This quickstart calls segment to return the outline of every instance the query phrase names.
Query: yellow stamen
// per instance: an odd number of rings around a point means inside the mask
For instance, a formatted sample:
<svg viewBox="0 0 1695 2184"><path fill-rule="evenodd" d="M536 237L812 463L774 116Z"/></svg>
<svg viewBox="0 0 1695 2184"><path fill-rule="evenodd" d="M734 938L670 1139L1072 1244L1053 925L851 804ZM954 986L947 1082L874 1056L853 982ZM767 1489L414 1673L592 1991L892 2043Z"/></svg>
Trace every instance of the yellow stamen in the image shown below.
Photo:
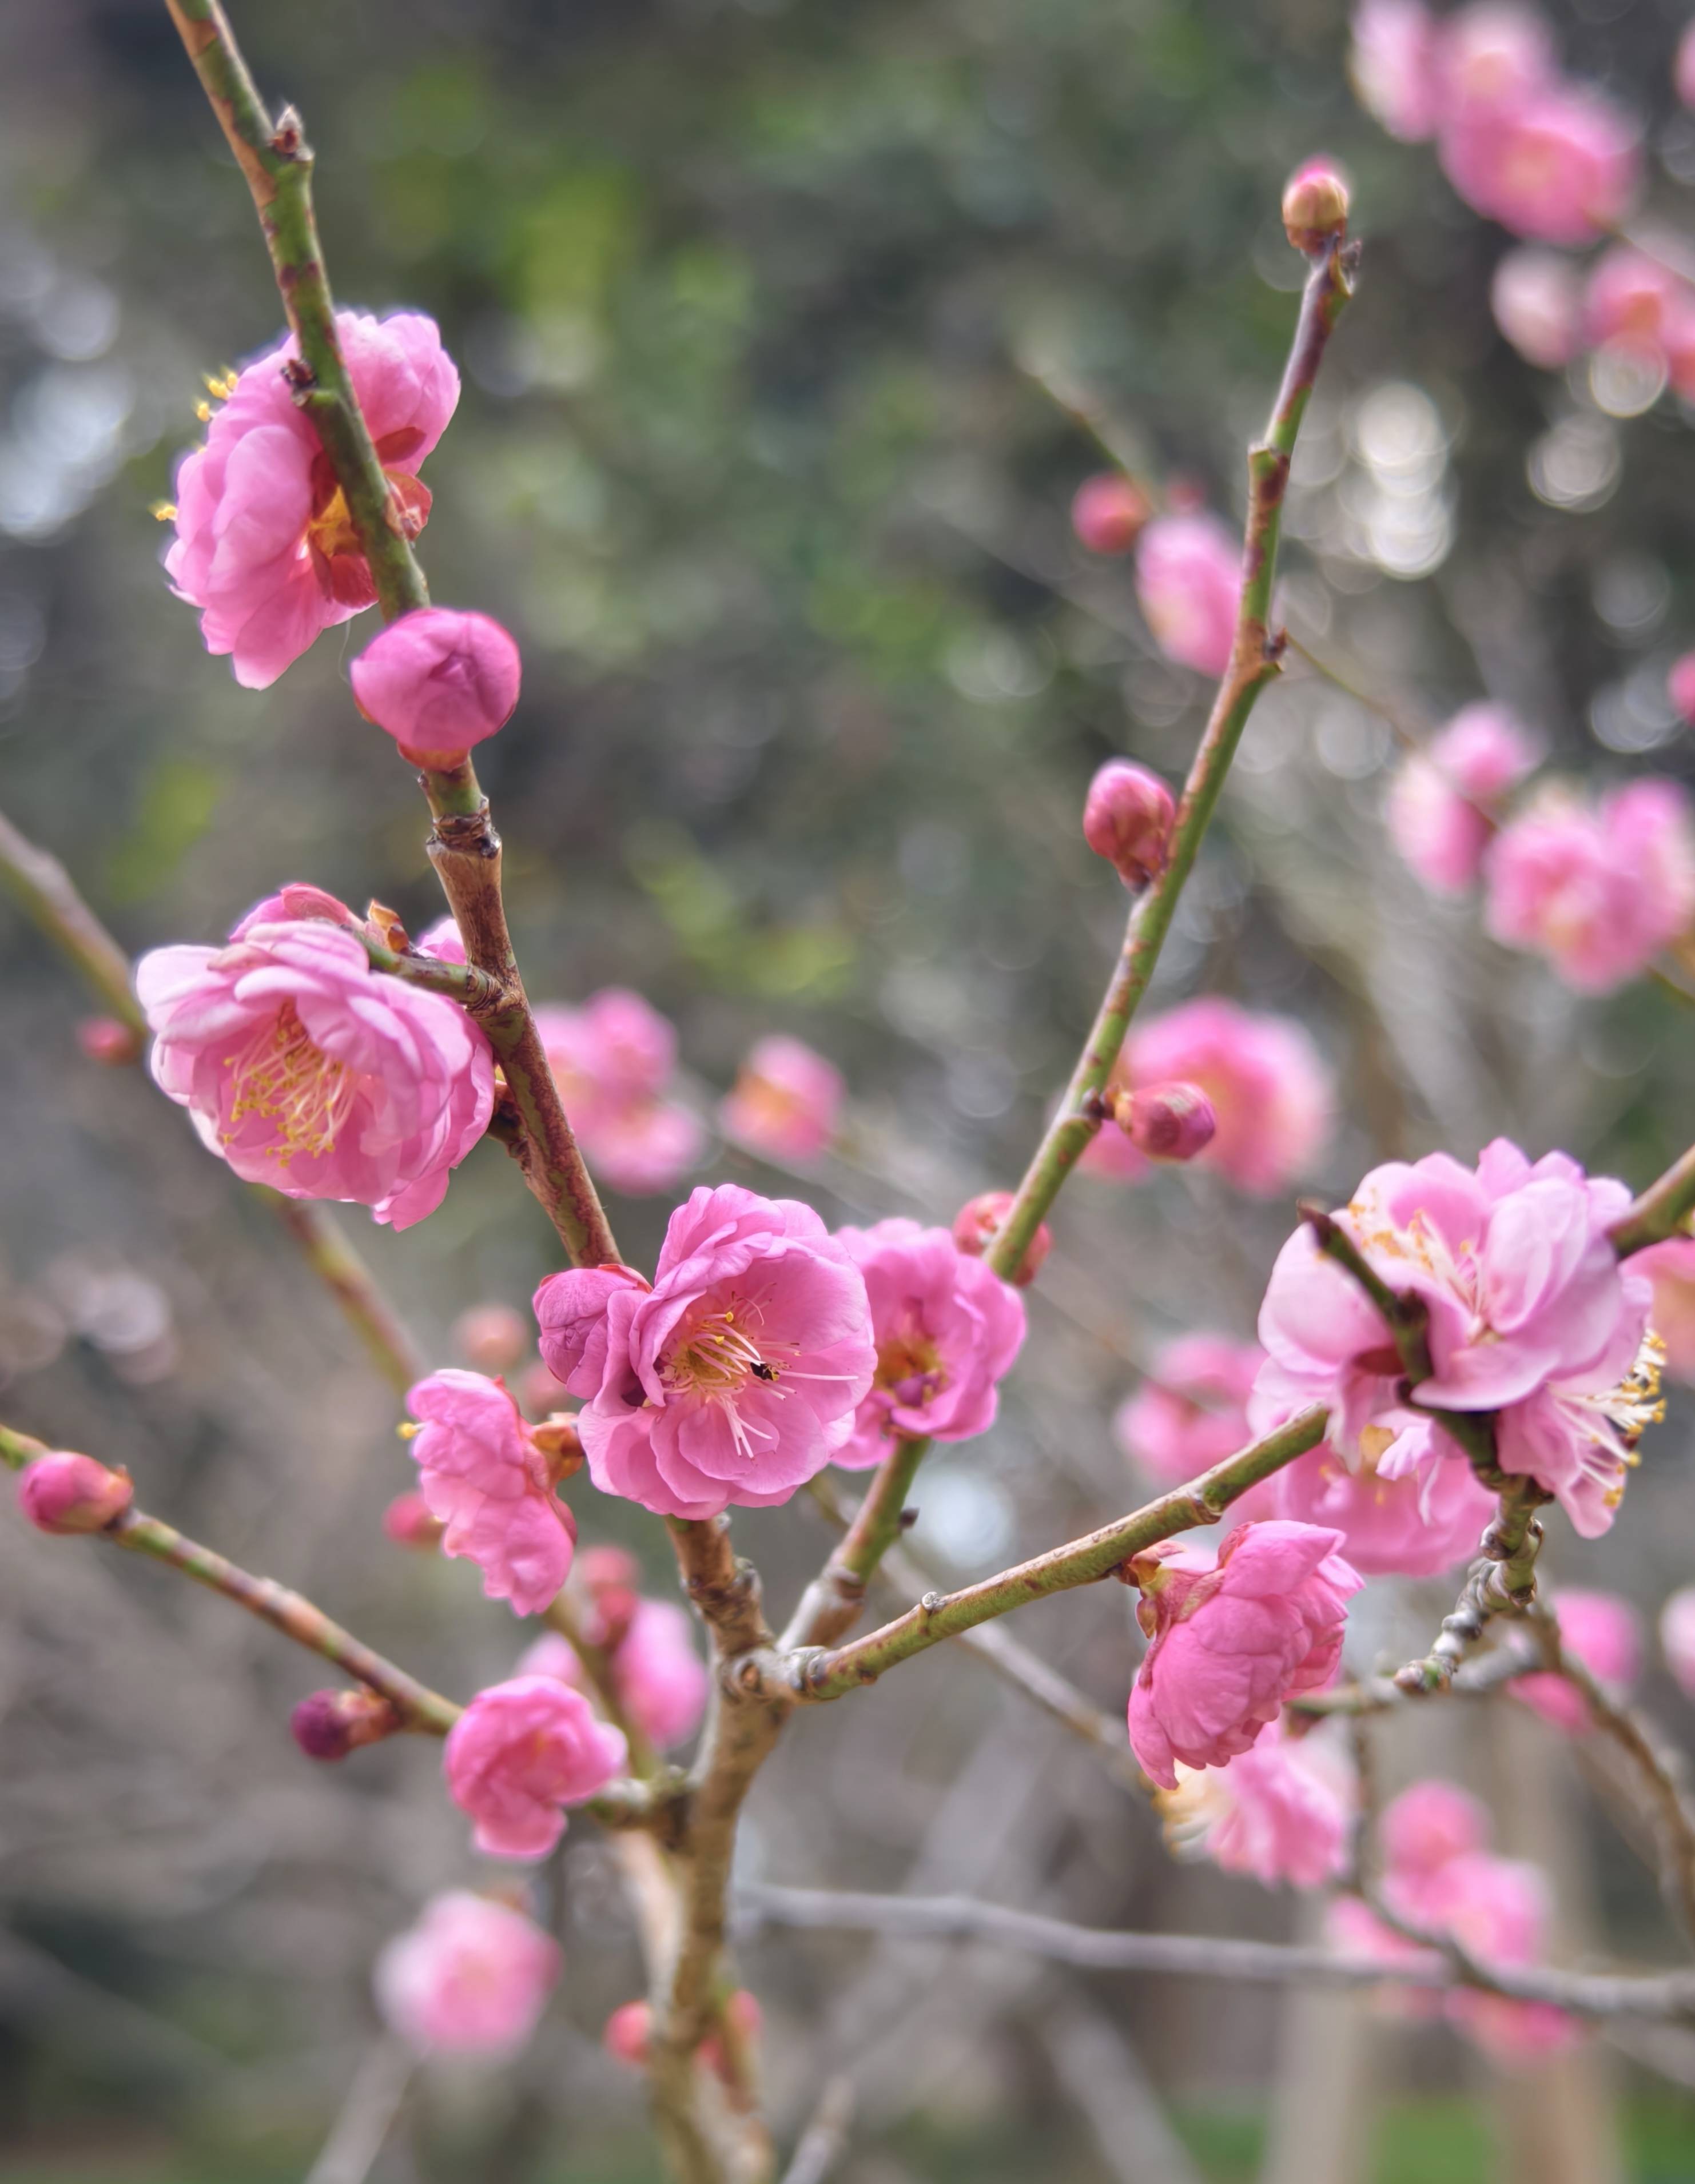
<svg viewBox="0 0 1695 2184"><path fill-rule="evenodd" d="M209 422L212 414L210 404L203 398L196 404L194 414L198 421L204 423Z"/></svg>
<svg viewBox="0 0 1695 2184"><path fill-rule="evenodd" d="M163 522L174 521L177 519L178 510L176 504L162 499L151 504L149 512L155 520Z"/></svg>
<svg viewBox="0 0 1695 2184"><path fill-rule="evenodd" d="M349 1117L359 1090L359 1079L345 1063L325 1055L309 1039L292 1001L285 1001L276 1017L259 1027L245 1049L226 1058L225 1066L233 1072L236 1095L229 1112L230 1128L222 1133L226 1143L234 1139L237 1126L250 1116L275 1123L279 1164L286 1167L297 1154L315 1157L332 1150Z"/></svg>

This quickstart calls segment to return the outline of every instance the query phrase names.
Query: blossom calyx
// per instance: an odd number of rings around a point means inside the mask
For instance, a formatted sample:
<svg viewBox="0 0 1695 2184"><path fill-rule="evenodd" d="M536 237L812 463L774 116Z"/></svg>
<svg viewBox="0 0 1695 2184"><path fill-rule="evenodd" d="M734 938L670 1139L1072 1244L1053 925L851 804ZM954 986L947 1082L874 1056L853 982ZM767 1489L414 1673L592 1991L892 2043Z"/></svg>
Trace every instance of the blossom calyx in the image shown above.
<svg viewBox="0 0 1695 2184"><path fill-rule="evenodd" d="M345 1758L354 1749L382 1741L399 1730L402 1725L398 1712L388 1699L365 1689L325 1690L311 1694L294 1708L289 1723L294 1740L306 1757L330 1763Z"/></svg>
<svg viewBox="0 0 1695 2184"><path fill-rule="evenodd" d="M1197 1084L1179 1081L1154 1084L1133 1092L1121 1091L1114 1096L1112 1109L1113 1119L1139 1151L1150 1158L1169 1162L1185 1162L1194 1158L1211 1143L1217 1131L1217 1115L1207 1094Z"/></svg>
<svg viewBox="0 0 1695 2184"><path fill-rule="evenodd" d="M40 1530L60 1535L95 1533L104 1529L131 1506L134 1487L126 1469L113 1469L83 1454L55 1451L30 1463L21 1474L17 1489L19 1504L25 1518Z"/></svg>
<svg viewBox="0 0 1695 2184"><path fill-rule="evenodd" d="M1347 186L1338 170L1329 160L1320 158L1307 161L1296 170L1285 186L1281 203L1282 218L1290 243L1308 255L1325 248L1332 239L1345 236L1351 201Z"/></svg>
<svg viewBox="0 0 1695 2184"><path fill-rule="evenodd" d="M581 1438L573 1414L555 1411L530 1429L530 1438L543 1455L554 1485L574 1474L586 1460Z"/></svg>
<svg viewBox="0 0 1695 2184"><path fill-rule="evenodd" d="M1176 805L1168 787L1148 769L1131 761L1113 759L1100 768L1091 782L1084 807L1083 830L1089 848L1113 865L1127 887L1140 889L1163 872L1167 864Z"/></svg>
<svg viewBox="0 0 1695 2184"><path fill-rule="evenodd" d="M951 1232L956 1248L973 1258L984 1256L998 1235L1015 1202L1015 1194L1005 1190L983 1193L969 1201L954 1218ZM1052 1247L1052 1233L1047 1223L1040 1223L1029 1240L1017 1268L1007 1278L1015 1287L1028 1286L1036 1277Z"/></svg>

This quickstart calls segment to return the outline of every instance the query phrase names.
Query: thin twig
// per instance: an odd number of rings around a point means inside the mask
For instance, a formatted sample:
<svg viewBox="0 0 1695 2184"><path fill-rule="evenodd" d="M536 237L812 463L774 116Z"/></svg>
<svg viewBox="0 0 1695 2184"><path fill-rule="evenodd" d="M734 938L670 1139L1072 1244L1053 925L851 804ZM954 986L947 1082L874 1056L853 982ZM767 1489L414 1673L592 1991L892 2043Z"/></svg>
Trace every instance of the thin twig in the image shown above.
<svg viewBox="0 0 1695 2184"><path fill-rule="evenodd" d="M853 2080L844 2072L828 2079L813 2114L796 2146L781 2184L822 2184L846 2149L854 2102Z"/></svg>
<svg viewBox="0 0 1695 2184"><path fill-rule="evenodd" d="M1692 1148L1635 1201L1629 1211L1609 1232L1616 1253L1620 1259L1685 1231L1692 1210L1695 1210L1695 1146Z"/></svg>
<svg viewBox="0 0 1695 2184"><path fill-rule="evenodd" d="M358 2067L326 2142L304 2184L364 2184L382 2152L417 2065L415 2056L399 2042L385 2035L374 2041Z"/></svg>
<svg viewBox="0 0 1695 2184"><path fill-rule="evenodd" d="M873 1475L871 1484L841 1542L806 1589L779 1641L783 1648L833 1644L850 1629L861 1613L869 1580L902 1531L906 1498L930 1444L927 1440L900 1438Z"/></svg>

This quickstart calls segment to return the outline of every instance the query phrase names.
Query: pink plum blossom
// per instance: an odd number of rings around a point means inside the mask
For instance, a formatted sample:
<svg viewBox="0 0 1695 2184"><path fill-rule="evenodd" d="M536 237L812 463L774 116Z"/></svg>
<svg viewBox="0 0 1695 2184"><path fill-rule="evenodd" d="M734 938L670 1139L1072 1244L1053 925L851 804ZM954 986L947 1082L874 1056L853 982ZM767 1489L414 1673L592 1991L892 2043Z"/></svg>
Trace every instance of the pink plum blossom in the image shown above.
<svg viewBox="0 0 1695 2184"><path fill-rule="evenodd" d="M52 1451L29 1462L19 1475L16 1490L19 1507L28 1521L41 1531L58 1535L87 1534L103 1530L131 1505L134 1487L126 1470L111 1468L88 1456L71 1451Z"/></svg>
<svg viewBox="0 0 1695 2184"><path fill-rule="evenodd" d="M164 562L177 595L202 610L202 636L209 653L231 655L236 679L248 688L265 688L326 629L375 603L376 591L343 494L312 426L295 401L285 370L298 354L293 335L241 371L229 396L211 420L205 443L182 460L176 474L176 538ZM408 537L415 537L427 519L431 497L415 474L443 432L457 404L460 378L432 320L406 312L381 320L345 310L336 315L337 332L353 386L392 486L398 521Z"/></svg>
<svg viewBox="0 0 1695 2184"><path fill-rule="evenodd" d="M1508 251L1497 263L1491 284L1491 306L1500 333L1525 360L1542 370L1560 370L1576 354L1580 342L1581 304L1578 276L1570 260L1557 252L1525 246Z"/></svg>
<svg viewBox="0 0 1695 2184"><path fill-rule="evenodd" d="M566 1826L564 1808L591 1798L624 1767L627 1751L622 1733L597 1719L583 1696L549 1675L521 1675L478 1692L447 1735L444 1772L452 1800L472 1819L475 1847L487 1856L525 1860L539 1859L551 1851Z"/></svg>
<svg viewBox="0 0 1695 2184"><path fill-rule="evenodd" d="M1586 1670L1608 1691L1626 1694L1641 1672L1642 1635L1639 1617L1628 1602L1614 1594L1562 1588L1547 1603L1557 1615L1564 1652ZM1568 1734L1581 1735L1591 1725L1589 1704L1574 1685L1558 1674L1537 1674L1515 1679L1509 1687L1512 1695Z"/></svg>
<svg viewBox="0 0 1695 2184"><path fill-rule="evenodd" d="M779 1163L811 1162L827 1148L837 1134L846 1088L839 1070L799 1039L778 1034L758 1040L744 1059L733 1088L719 1106L719 1124L726 1137L750 1151Z"/></svg>
<svg viewBox="0 0 1695 2184"><path fill-rule="evenodd" d="M1386 813L1391 836L1404 861L1431 892L1447 896L1462 894L1476 881L1496 826L1492 807L1535 766L1540 756L1540 744L1507 710L1486 703L1466 707L1425 748L1404 760L1391 784Z"/></svg>
<svg viewBox="0 0 1695 2184"><path fill-rule="evenodd" d="M1325 1441L1285 1467L1255 1490L1262 1513L1333 1528L1342 1535L1344 1554L1363 1575L1436 1576L1474 1556L1495 1508L1494 1497L1481 1486L1464 1456L1433 1443L1405 1472L1387 1479L1364 1452L1358 1469L1352 1469ZM1257 1403L1250 1406L1251 1418L1261 1414Z"/></svg>
<svg viewBox="0 0 1695 2184"><path fill-rule="evenodd" d="M413 1386L405 1400L420 1426L410 1440L410 1451L419 1468L420 1490L431 1513L445 1526L441 1549L448 1557L472 1558L482 1570L485 1596L509 1600L516 1615L539 1614L558 1593L570 1571L576 1535L576 1519L555 1493L555 1469L502 1382L460 1368L442 1368Z"/></svg>
<svg viewBox="0 0 1695 2184"><path fill-rule="evenodd" d="M1458 192L1472 208L1528 240L1568 246L1581 245L1617 226L1628 212L1641 183L1638 132L1628 116L1592 86L1558 82L1505 102L1458 106L1439 136L1439 154L1443 170Z"/></svg>
<svg viewBox="0 0 1695 2184"><path fill-rule="evenodd" d="M1262 1730L1253 1745L1220 1767L1194 1769L1179 1763L1176 1788L1155 1793L1168 1841L1179 1857L1208 1858L1224 1871L1249 1875L1269 1887L1283 1881L1300 1888L1317 1888L1336 1878L1347 1869L1352 1801L1345 1769L1309 1738L1290 1737L1276 1723Z"/></svg>
<svg viewBox="0 0 1695 2184"><path fill-rule="evenodd" d="M1162 1346L1142 1385L1118 1408L1112 1424L1122 1451L1154 1484L1163 1488L1181 1485L1247 1445L1252 1439L1246 1409L1263 1355L1258 1346L1205 1332L1177 1338Z"/></svg>
<svg viewBox="0 0 1695 2184"><path fill-rule="evenodd" d="M1549 26L1536 11L1514 0L1475 0L1446 18L1439 28L1436 66L1444 107L1436 118L1441 126L1458 110L1474 114L1503 111L1554 86L1559 80L1558 58Z"/></svg>
<svg viewBox="0 0 1695 2184"><path fill-rule="evenodd" d="M709 1689L708 1673L695 1645L693 1624L685 1610L674 1602L638 1599L611 1649L611 1669L620 1705L626 1718L655 1745L662 1748L678 1744L694 1733L703 1715ZM567 1641L555 1632L546 1632L527 1651L519 1665L520 1674L546 1674L581 1687L584 1676L578 1657Z"/></svg>
<svg viewBox="0 0 1695 2184"><path fill-rule="evenodd" d="M1548 789L1502 829L1486 854L1486 926L1497 941L1545 956L1565 983L1586 994L1608 992L1641 973L1659 950L1686 932L1695 916L1695 849L1687 792L1675 781L1644 778L1607 794L1592 811L1559 789Z"/></svg>
<svg viewBox="0 0 1695 2184"><path fill-rule="evenodd" d="M830 1237L815 1212L795 1201L770 1201L736 1185L696 1189L671 1217L651 1288L629 1268L605 1267L555 1274L542 1283L534 1297L544 1362L584 1402L577 1421L595 1485L666 1515L703 1519L730 1506L778 1506L820 1470L854 1436L857 1409L873 1385L877 1357L865 1281L845 1246Z"/></svg>
<svg viewBox="0 0 1695 2184"><path fill-rule="evenodd" d="M694 1113L668 1095L675 1072L677 1037L672 1025L638 994L614 987L597 992L579 1009L544 1004L533 1014L571 1123L591 1165L610 1186L630 1195L649 1195L669 1190L700 1158L705 1135Z"/></svg>
<svg viewBox="0 0 1695 2184"><path fill-rule="evenodd" d="M846 1227L836 1234L864 1279L876 1348L875 1379L859 1407L852 1435L835 1453L834 1462L849 1469L870 1468L891 1453L899 1438L951 1441L974 1438L993 1424L998 1405L998 1384L1018 1356L1026 1331L1023 1301L979 1259L960 1251L950 1231L895 1217L864 1230Z"/></svg>
<svg viewBox="0 0 1695 2184"><path fill-rule="evenodd" d="M1133 1557L1129 1566L1143 1595L1137 1615L1151 1641L1133 1686L1129 1709L1129 1739L1135 1758L1157 1785L1176 1787L1175 1764L1219 1766L1250 1748L1286 1699L1320 1687L1332 1677L1341 1658L1347 1600L1363 1581L1339 1553L1340 1534L1307 1525L1274 1520L1245 1524L1224 1540L1214 1565L1203 1547L1168 1539Z"/></svg>
<svg viewBox="0 0 1695 2184"><path fill-rule="evenodd" d="M1584 337L1591 348L1617 347L1636 352L1662 365L1667 373L1686 385L1695 355L1695 299L1688 283L1642 250L1622 243L1605 253L1591 273L1584 295Z"/></svg>
<svg viewBox="0 0 1695 2184"><path fill-rule="evenodd" d="M449 1175L485 1133L493 1106L493 1058L486 1035L453 1000L375 972L358 938L324 921L247 925L240 939L221 950L181 945L152 951L137 967L137 992L155 1035L150 1067L167 1095L188 1109L203 1141L246 1180L267 1184L289 1197L351 1201L369 1206L378 1221L407 1228L436 1209Z"/></svg>
<svg viewBox="0 0 1695 2184"><path fill-rule="evenodd" d="M1661 1612L1659 1626L1661 1647L1668 1669L1687 1696L1695 1699L1695 1585L1681 1589L1670 1596Z"/></svg>
<svg viewBox="0 0 1695 2184"><path fill-rule="evenodd" d="M1648 1276L1653 1284L1652 1328L1664 1346L1665 1369L1675 1378L1687 1381L1695 1380L1695 1239L1678 1235L1631 1255L1632 1272Z"/></svg>
<svg viewBox="0 0 1695 2184"><path fill-rule="evenodd" d="M1425 1301L1434 1373L1417 1390L1422 1404L1495 1416L1496 1459L1504 1471L1532 1477L1561 1502L1581 1535L1594 1538L1610 1526L1637 1436L1653 1415L1652 1349L1645 1346L1651 1284L1615 1258L1607 1230L1631 1202L1627 1187L1613 1178L1590 1178L1564 1154L1549 1154L1534 1164L1505 1139L1485 1149L1475 1173L1443 1154L1374 1169L1335 1219L1389 1287ZM1351 1468L1369 1460L1378 1478L1395 1481L1458 1452L1435 1421L1401 1402L1402 1368L1389 1329L1368 1297L1302 1227L1282 1247L1260 1312L1259 1337L1268 1354L1250 1410L1258 1432L1316 1401L1330 1408L1330 1444Z"/></svg>
<svg viewBox="0 0 1695 2184"><path fill-rule="evenodd" d="M1436 65L1437 26L1422 0L1359 0L1352 16L1348 72L1358 98L1389 135L1407 142L1422 141L1434 135L1442 109Z"/></svg>
<svg viewBox="0 0 1695 2184"><path fill-rule="evenodd" d="M1413 1784L1384 1807L1380 1826L1380 1840L1385 1863L1403 1898L1412 1903L1440 1870L1456 1858L1486 1849L1491 1834L1488 1808L1469 1793L1441 1778L1426 1778Z"/></svg>
<svg viewBox="0 0 1695 2184"><path fill-rule="evenodd" d="M379 2011L391 2031L421 2054L505 2057L517 2052L532 2034L560 1970L561 1953L556 1942L519 1910L470 1891L454 1890L432 1898L415 1925L388 1942L372 1975Z"/></svg>
<svg viewBox="0 0 1695 2184"><path fill-rule="evenodd" d="M1108 556L1128 554L1152 513L1146 496L1133 480L1118 471L1092 475L1079 487L1071 504L1071 522L1077 538L1089 552Z"/></svg>
<svg viewBox="0 0 1695 2184"><path fill-rule="evenodd" d="M1158 646L1170 658L1206 677L1221 677L1228 665L1234 640L1241 583L1241 544L1219 517L1207 511L1160 516L1144 529L1136 549L1135 588L1142 611Z"/></svg>
<svg viewBox="0 0 1695 2184"><path fill-rule="evenodd" d="M404 614L384 629L350 665L349 677L356 704L365 716L394 738L403 755L428 766L444 766L461 760L472 747L502 728L516 705L521 678L517 644L502 625L479 613L426 606Z"/></svg>
<svg viewBox="0 0 1695 2184"><path fill-rule="evenodd" d="M1214 1168L1239 1187L1259 1195L1278 1195L1303 1169L1321 1144L1330 1119L1332 1081L1305 1028L1289 1017L1250 1011L1225 999L1206 996L1178 1006L1132 1029L1122 1070L1131 1090L1175 1081L1191 1084L1205 1095L1215 1116L1215 1134L1199 1156L1199 1165Z"/></svg>
<svg viewBox="0 0 1695 2184"><path fill-rule="evenodd" d="M469 1365L479 1371L499 1374L519 1366L531 1344L531 1323L527 1316L505 1303L489 1302L470 1306L457 1317L449 1333L452 1344Z"/></svg>

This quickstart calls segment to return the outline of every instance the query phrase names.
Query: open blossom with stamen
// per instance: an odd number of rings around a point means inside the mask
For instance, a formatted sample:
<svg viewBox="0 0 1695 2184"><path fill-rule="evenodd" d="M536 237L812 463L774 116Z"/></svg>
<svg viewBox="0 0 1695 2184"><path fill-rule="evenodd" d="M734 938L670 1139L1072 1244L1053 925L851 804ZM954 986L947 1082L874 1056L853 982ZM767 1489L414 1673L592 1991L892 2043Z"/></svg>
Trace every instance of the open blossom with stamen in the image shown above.
<svg viewBox="0 0 1695 2184"><path fill-rule="evenodd" d="M1397 1476L1386 1478L1373 1461L1371 1448L1378 1445L1367 1431L1358 1464L1351 1468L1326 1441L1297 1458L1255 1490L1261 1513L1335 1529L1342 1535L1345 1557L1364 1575L1433 1576L1474 1557L1496 1504L1462 1455L1433 1439ZM1250 1405L1250 1418L1283 1423L1283 1405L1261 1390Z"/></svg>
<svg viewBox="0 0 1695 2184"><path fill-rule="evenodd" d="M1505 708L1480 703L1463 709L1430 744L1404 760L1391 784L1385 813L1391 836L1404 861L1429 889L1442 896L1463 894L1476 879L1497 825L1491 807L1536 766L1540 745Z"/></svg>
<svg viewBox="0 0 1695 2184"><path fill-rule="evenodd" d="M1589 1672L1608 1692L1626 1696L1641 1670L1642 1635L1639 1618L1629 1602L1614 1594L1564 1587L1547 1601L1558 1618L1564 1653ZM1575 1685L1560 1674L1539 1673L1515 1679L1508 1687L1512 1696L1571 1736L1581 1734L1591 1726L1589 1703Z"/></svg>
<svg viewBox="0 0 1695 2184"><path fill-rule="evenodd" d="M539 1614L558 1593L570 1571L576 1535L576 1519L555 1493L556 1464L521 1417L502 1382L460 1368L443 1368L411 1388L406 1405L420 1425L410 1439L410 1452L419 1466L420 1490L431 1514L445 1525L441 1550L448 1556L470 1557L482 1569L485 1596L508 1600L516 1615Z"/></svg>
<svg viewBox="0 0 1695 2184"><path fill-rule="evenodd" d="M1205 676L1220 677L1229 662L1241 588L1241 544L1221 519L1207 511L1159 516L1143 530L1136 547L1135 583L1138 600L1157 643L1166 655Z"/></svg>
<svg viewBox="0 0 1695 2184"><path fill-rule="evenodd" d="M206 443L184 458L176 474L176 539L164 559L176 594L202 610L202 638L210 653L231 655L237 680L248 688L265 688L309 647L318 633L376 603L375 588L343 496L311 423L295 401L284 369L298 354L293 336L243 370L209 424ZM382 320L343 310L335 325L349 376L393 490L393 505L405 535L415 538L427 519L431 496L415 473L441 437L458 402L460 379L433 321L420 314L399 313Z"/></svg>
<svg viewBox="0 0 1695 2184"><path fill-rule="evenodd" d="M1593 1538L1610 1526L1641 1430L1658 1415L1656 1344L1647 1332L1652 1284L1615 1257L1607 1231L1631 1202L1627 1187L1614 1178L1591 1178L1565 1154L1549 1154L1533 1165L1516 1146L1500 1139L1486 1148L1474 1172L1443 1154L1372 1170L1336 1219L1384 1282L1425 1302L1433 1375L1417 1390L1422 1404L1494 1416L1497 1461L1506 1472L1531 1476L1560 1501L1582 1535ZM1260 1431L1313 1401L1330 1408L1330 1444L1351 1467L1369 1457L1379 1477L1392 1480L1422 1471L1436 1450L1458 1455L1439 1424L1401 1401L1402 1367L1388 1327L1358 1284L1321 1251L1304 1225L1282 1247L1268 1288L1258 1329L1268 1357L1255 1395L1255 1424Z"/></svg>
<svg viewBox="0 0 1695 2184"><path fill-rule="evenodd" d="M1250 1747L1222 1766L1197 1769L1179 1763L1176 1788L1156 1791L1156 1802L1169 1847L1180 1858L1208 1859L1224 1871L1250 1875L1268 1887L1285 1881L1301 1888L1317 1888L1338 1877L1347 1868L1352 1799L1347 1770L1333 1752L1308 1737L1290 1737L1274 1723L1264 1728Z"/></svg>
<svg viewBox="0 0 1695 2184"><path fill-rule="evenodd" d="M850 1254L809 1207L729 1185L697 1190L671 1217L651 1287L625 1267L573 1270L548 1278L534 1297L544 1360L555 1376L586 1402L577 1420L595 1485L663 1514L703 1519L730 1506L778 1506L824 1467L854 1433L856 1410L873 1384L877 1355L864 1280Z"/></svg>
<svg viewBox="0 0 1695 2184"><path fill-rule="evenodd" d="M415 1925L388 1942L376 1961L373 1978L378 2008L389 2029L421 2054L511 2055L527 2041L558 1979L562 1957L557 1943L525 1914L503 1903L462 1889L432 1897Z"/></svg>
<svg viewBox="0 0 1695 2184"><path fill-rule="evenodd" d="M404 1229L432 1212L445 1194L448 1176L485 1133L493 1106L493 1058L486 1035L454 1001L375 972L359 939L324 919L243 925L240 938L222 950L183 945L153 950L137 966L137 992L155 1035L150 1065L160 1088L190 1112L203 1141L247 1181L266 1183L289 1197L350 1201L370 1206L376 1219Z"/></svg>
<svg viewBox="0 0 1695 2184"><path fill-rule="evenodd" d="M871 1468L890 1453L897 1439L967 1440L987 1430L996 1417L998 1382L1011 1368L1024 1338L1025 1314L1022 1300L979 1258L960 1251L950 1231L896 1217L865 1230L846 1228L836 1234L864 1277L878 1357L873 1384L860 1405L852 1436L835 1454L834 1462L850 1469Z"/></svg>
<svg viewBox="0 0 1695 2184"><path fill-rule="evenodd" d="M693 1112L668 1096L676 1067L676 1034L670 1022L636 992L614 988L596 992L580 1009L545 1004L534 1011L537 1027L574 1131L593 1169L612 1188L634 1195L669 1190L700 1159L705 1134Z"/></svg>
<svg viewBox="0 0 1695 2184"><path fill-rule="evenodd" d="M1224 1540L1214 1564L1206 1546L1169 1539L1132 1557L1129 1568L1142 1594L1137 1618L1151 1641L1130 1694L1129 1736L1135 1757L1157 1785L1174 1789L1178 1761L1194 1768L1219 1766L1250 1748L1286 1699L1324 1686L1340 1663L1347 1600L1363 1581L1339 1553L1340 1534L1304 1524L1274 1520L1246 1523Z"/></svg>
<svg viewBox="0 0 1695 2184"><path fill-rule="evenodd" d="M625 1766L627 1748L623 1733L597 1719L584 1696L549 1675L520 1675L478 1692L449 1732L444 1748L444 1772L453 1801L473 1819L475 1846L488 1857L537 1859L551 1852L567 1825L564 1808L591 1798Z"/></svg>
<svg viewBox="0 0 1695 2184"><path fill-rule="evenodd" d="M844 1079L835 1067L799 1039L777 1034L758 1040L743 1062L733 1089L721 1104L718 1122L726 1137L749 1150L779 1162L811 1161L825 1150L837 1133L845 1091Z"/></svg>

